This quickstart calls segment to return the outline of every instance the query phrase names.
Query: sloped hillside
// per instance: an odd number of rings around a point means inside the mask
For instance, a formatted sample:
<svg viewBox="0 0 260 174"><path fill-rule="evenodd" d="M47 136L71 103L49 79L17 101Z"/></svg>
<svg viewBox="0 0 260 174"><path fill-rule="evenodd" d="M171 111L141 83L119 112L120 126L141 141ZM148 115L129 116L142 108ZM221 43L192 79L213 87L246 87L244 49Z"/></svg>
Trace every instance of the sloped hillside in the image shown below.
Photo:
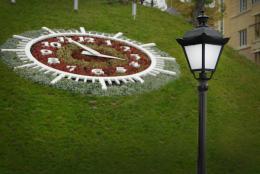
<svg viewBox="0 0 260 174"><path fill-rule="evenodd" d="M88 29L110 33L122 32L130 38L144 42L156 42L160 49L169 53L176 58L180 66L181 76L178 80L169 83L158 90L142 94L123 97L98 97L81 95L40 85L24 79L19 76L0 61L0 174L55 174L59 173L68 174L74 173L105 174L174 174L195 173L196 169L197 119L197 98L196 83L189 71L182 52L175 39L192 27L182 17L169 15L158 10L145 7L139 7L137 20L133 21L131 15L131 5L109 4L104 1L90 0L80 1L80 10L76 14L72 9L72 1L66 0L55 1L51 0L40 1L36 0L17 0L17 5L12 5L7 1L0 1L0 43L3 44L11 35L31 30L37 30L44 26L52 28L76 28L83 26ZM208 104L207 136L208 150L207 156L208 162L208 173L215 174L260 174L260 138L260 132L259 128L260 120L260 68L239 55L230 48L226 48L214 77L209 83Z"/></svg>

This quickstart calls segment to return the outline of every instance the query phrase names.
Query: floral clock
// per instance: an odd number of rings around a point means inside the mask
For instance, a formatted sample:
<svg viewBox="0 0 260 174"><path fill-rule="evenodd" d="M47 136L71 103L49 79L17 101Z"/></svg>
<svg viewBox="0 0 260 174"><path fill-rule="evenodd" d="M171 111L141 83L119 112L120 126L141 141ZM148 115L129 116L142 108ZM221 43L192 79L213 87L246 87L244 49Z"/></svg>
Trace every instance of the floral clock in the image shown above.
<svg viewBox="0 0 260 174"><path fill-rule="evenodd" d="M130 83L145 83L144 76L151 76L156 77L157 75L162 73L171 76L176 76L176 71L164 69L167 61L176 64L175 59L169 56L163 56L160 52L153 49L156 45L153 43L144 44L125 38L121 32L112 35L108 34L86 31L84 27L80 27L80 30L53 30L46 27L42 27L43 33L39 36L33 38L28 36L14 35L13 38L18 39L16 48L2 48L0 52L15 52L19 61L23 63L13 68L16 69L34 69L46 76L51 74L52 78L50 82L53 85L65 79L80 83L81 82L88 84L93 83L99 83L102 90L107 91L112 86L119 86Z"/></svg>

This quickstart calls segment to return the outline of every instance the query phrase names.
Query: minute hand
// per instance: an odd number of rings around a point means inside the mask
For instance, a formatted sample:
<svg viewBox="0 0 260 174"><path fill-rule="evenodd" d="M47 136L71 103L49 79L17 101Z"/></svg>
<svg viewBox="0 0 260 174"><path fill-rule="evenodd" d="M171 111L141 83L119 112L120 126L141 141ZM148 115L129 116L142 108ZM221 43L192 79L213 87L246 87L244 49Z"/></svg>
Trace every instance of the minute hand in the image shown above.
<svg viewBox="0 0 260 174"><path fill-rule="evenodd" d="M97 56L101 54L99 52L88 47L82 44L71 39L70 38L70 42L82 48L92 54Z"/></svg>
<svg viewBox="0 0 260 174"><path fill-rule="evenodd" d="M85 55L96 56L106 58L112 59L125 60L125 59L113 56L106 55L102 54L94 55L90 53L87 51L82 51L81 55L82 54Z"/></svg>

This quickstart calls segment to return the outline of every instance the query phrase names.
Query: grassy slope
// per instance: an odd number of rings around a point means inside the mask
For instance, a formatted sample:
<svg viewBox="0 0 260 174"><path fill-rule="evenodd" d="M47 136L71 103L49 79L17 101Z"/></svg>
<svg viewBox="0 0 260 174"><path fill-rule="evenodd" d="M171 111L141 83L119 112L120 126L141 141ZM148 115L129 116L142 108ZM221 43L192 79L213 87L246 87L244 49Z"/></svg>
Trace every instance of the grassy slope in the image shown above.
<svg viewBox="0 0 260 174"><path fill-rule="evenodd" d="M130 15L131 11L130 6L108 5L103 2L91 0L80 2L80 13L75 13L71 10L72 2L68 0L53 1L49 0L40 1L36 0L19 1L15 6L9 4L7 0L0 2L1 9L0 14L0 44L12 35L46 26L53 28L77 28L84 25L87 29L114 33L121 31L131 38L145 42L156 42L162 50L166 51L175 56L181 67L182 75L180 79L167 85L159 90L141 95L104 98L83 96L32 83L19 77L2 63L0 63L0 73L1 77L0 90L0 173L24 174L47 173L53 174L60 173L114 173L166 174L173 173L195 173L196 159L197 109L197 97L196 84L189 72L181 50L175 42L175 38L182 35L185 30L192 28L180 17L176 17L148 8L143 8L138 11L138 17L136 21L131 20ZM259 132L260 94L260 69L234 52L230 49L226 49L214 78L210 83L208 111L208 173L215 174L219 173L226 174L260 174Z"/></svg>

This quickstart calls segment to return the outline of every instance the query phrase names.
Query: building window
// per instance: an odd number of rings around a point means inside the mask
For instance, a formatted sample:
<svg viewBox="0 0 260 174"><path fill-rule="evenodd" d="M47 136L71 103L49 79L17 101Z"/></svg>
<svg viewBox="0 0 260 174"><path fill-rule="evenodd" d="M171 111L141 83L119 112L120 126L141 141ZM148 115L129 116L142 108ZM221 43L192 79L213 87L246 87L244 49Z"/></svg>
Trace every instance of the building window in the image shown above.
<svg viewBox="0 0 260 174"><path fill-rule="evenodd" d="M240 0L240 12L242 12L246 10L247 10L247 0Z"/></svg>
<svg viewBox="0 0 260 174"><path fill-rule="evenodd" d="M252 0L252 4L260 2L260 0Z"/></svg>
<svg viewBox="0 0 260 174"><path fill-rule="evenodd" d="M260 64L260 51L259 51L255 53L255 63Z"/></svg>
<svg viewBox="0 0 260 174"><path fill-rule="evenodd" d="M255 16L255 38L258 39L260 38L260 14L259 14Z"/></svg>
<svg viewBox="0 0 260 174"><path fill-rule="evenodd" d="M239 30L240 40L240 47L248 45L247 44L247 29L245 29L240 31Z"/></svg>

